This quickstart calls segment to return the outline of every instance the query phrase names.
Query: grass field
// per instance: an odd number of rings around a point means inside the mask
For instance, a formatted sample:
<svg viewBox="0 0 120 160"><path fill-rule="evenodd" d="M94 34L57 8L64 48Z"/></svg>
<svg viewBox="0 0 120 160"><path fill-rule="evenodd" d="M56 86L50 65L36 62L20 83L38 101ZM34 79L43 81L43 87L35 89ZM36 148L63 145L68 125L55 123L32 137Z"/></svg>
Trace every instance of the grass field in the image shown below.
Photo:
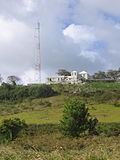
<svg viewBox="0 0 120 160"><path fill-rule="evenodd" d="M0 151L0 160L119 160L120 156L120 137L112 137L96 136L76 138L70 139L72 138L62 137L56 133L52 133L50 134L41 134L30 137L30 136L26 138L18 139L6 147L5 146L1 146Z"/></svg>
<svg viewBox="0 0 120 160"><path fill-rule="evenodd" d="M36 105L36 110L23 112L16 114L9 115L5 116L0 116L0 123L3 119L14 118L12 117L17 117L21 119L23 119L29 124L45 124L47 123L58 124L60 119L62 118L62 112L64 108L65 99L67 99L62 94L61 96L57 96L49 98L46 98L41 101L49 102L50 106L39 105L39 99L33 100L32 104ZM105 122L109 123L114 122L120 122L120 107L115 107L114 105L106 104L97 104L95 105L88 105L89 111L91 114L92 115L98 118L99 122Z"/></svg>
<svg viewBox="0 0 120 160"><path fill-rule="evenodd" d="M119 95L120 91L120 83L107 83L107 84L98 82L100 83L91 83L83 85L69 85L63 86L59 85L53 86L60 94L56 96L51 97L47 98L33 99L26 99L21 103L11 103L13 102L0 103L0 123L5 119L17 117L25 120L31 129L29 134L22 136L18 137L15 141L13 141L7 145L0 145L0 160L120 160L120 135L114 135L114 132L116 132L117 126L120 130L120 109L119 105L116 107L114 103L117 95L117 101L119 101L120 99ZM76 97L86 102L86 105L89 109L90 114L94 117L97 117L101 125L105 132L98 136L92 135L94 136L85 135L78 138L65 137L59 132L58 127L59 122L62 117L62 113L64 109L64 105L74 97ZM105 95L108 101L103 101L104 95ZM85 92L85 95L80 94L81 90ZM89 95L91 93L94 95ZM111 123L114 122L114 124Z"/></svg>
<svg viewBox="0 0 120 160"><path fill-rule="evenodd" d="M118 82L105 83L103 82L94 82L90 83L86 83L85 86L86 87L94 88L99 89L114 89L112 90L116 89L120 89L120 83Z"/></svg>

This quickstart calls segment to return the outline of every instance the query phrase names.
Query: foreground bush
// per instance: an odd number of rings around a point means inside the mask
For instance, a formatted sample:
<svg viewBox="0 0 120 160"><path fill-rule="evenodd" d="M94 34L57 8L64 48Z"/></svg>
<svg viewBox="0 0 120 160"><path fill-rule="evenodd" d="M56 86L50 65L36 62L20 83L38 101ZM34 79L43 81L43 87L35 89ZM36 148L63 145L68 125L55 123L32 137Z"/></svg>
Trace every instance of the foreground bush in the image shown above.
<svg viewBox="0 0 120 160"><path fill-rule="evenodd" d="M15 137L16 139L21 130L26 128L27 126L27 125L24 120L20 120L19 118L15 118L13 119L8 119L4 120L1 126L0 127L0 133L2 140L4 143L9 142L15 139Z"/></svg>
<svg viewBox="0 0 120 160"><path fill-rule="evenodd" d="M120 134L120 123L99 123L96 128L97 133L99 134L103 134L109 137L110 136L119 136Z"/></svg>
<svg viewBox="0 0 120 160"><path fill-rule="evenodd" d="M88 108L86 108L84 103L82 103L79 101L75 99L71 101L65 106L65 108L63 112L63 118L60 123L61 132L65 135L69 135L74 137L78 137L81 133L83 133L87 130L88 130L90 134L94 134L95 132L95 128L98 121L96 118L94 119L91 118L89 113L88 112Z"/></svg>

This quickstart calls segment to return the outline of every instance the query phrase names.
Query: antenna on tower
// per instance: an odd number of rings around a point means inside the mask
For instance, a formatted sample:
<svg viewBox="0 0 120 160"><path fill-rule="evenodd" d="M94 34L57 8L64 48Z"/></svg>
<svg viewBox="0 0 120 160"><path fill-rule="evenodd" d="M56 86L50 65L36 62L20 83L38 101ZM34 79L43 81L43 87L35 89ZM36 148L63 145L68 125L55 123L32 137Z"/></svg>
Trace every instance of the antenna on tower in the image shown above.
<svg viewBox="0 0 120 160"><path fill-rule="evenodd" d="M37 58L36 65L37 77L37 81L40 85L41 81L41 63L40 50L40 22L37 23L37 29L36 27L37 31L37 40L38 38L37 47Z"/></svg>

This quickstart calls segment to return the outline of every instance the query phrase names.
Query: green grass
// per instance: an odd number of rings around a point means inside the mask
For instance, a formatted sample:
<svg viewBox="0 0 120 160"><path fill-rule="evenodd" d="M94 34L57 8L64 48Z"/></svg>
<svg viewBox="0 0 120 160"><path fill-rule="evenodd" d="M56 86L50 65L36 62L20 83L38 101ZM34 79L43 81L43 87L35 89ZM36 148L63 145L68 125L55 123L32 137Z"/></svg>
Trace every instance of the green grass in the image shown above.
<svg viewBox="0 0 120 160"><path fill-rule="evenodd" d="M54 133L48 134L39 133L32 136L29 136L17 139L6 147L7 146L1 146L0 151L0 156L1 160L119 160L120 155L119 148L120 141L120 137L115 137L95 136L88 136L77 138L63 137L58 133L52 132Z"/></svg>
<svg viewBox="0 0 120 160"><path fill-rule="evenodd" d="M83 86L77 85L55 86L57 91L58 89L61 91L61 95L47 98L37 99L30 101L27 98L24 102L16 104L0 104L0 122L5 119L16 117L23 119L29 124L34 124L28 126L32 126L38 129L31 129L31 133L26 136L20 137L11 143L6 146L0 144L0 160L120 160L120 136L114 136L111 134L110 138L102 134L98 136L82 136L78 138L63 137L56 127L62 117L62 112L64 108L64 104L69 100L75 96L74 92L79 93L81 87L85 88L89 90L99 89L108 90L107 94L111 89L116 95L120 93L115 92L120 90L120 83L101 83L95 82L97 83L89 83ZM107 132L114 132L114 127L116 130L117 122L119 125L120 119L120 107L116 107L108 101L105 103L100 104L96 103L88 103L86 105L89 109L90 114L97 117L100 122L106 122L104 123L100 123L101 127ZM40 124L41 128L39 131L36 124ZM82 99L78 93L77 97ZM115 122L115 125L110 123ZM90 99L92 102L94 101Z"/></svg>
<svg viewBox="0 0 120 160"><path fill-rule="evenodd" d="M108 83L104 82L93 82L91 83L86 83L85 87L87 87L99 89L120 89L120 83L118 82L112 82Z"/></svg>
<svg viewBox="0 0 120 160"><path fill-rule="evenodd" d="M20 113L16 114L1 116L0 117L0 123L3 119L14 118L12 117L17 117L21 119L23 119L29 124L45 124L47 123L58 124L60 119L62 118L62 112L64 108L65 99L66 99L63 95L61 96L57 96L49 98L45 98L43 101L43 102L46 101L50 103L51 104L50 106L46 106L42 105L39 106L39 103L40 99L34 100L33 102L36 107L37 105L37 109L39 110L27 111L24 111ZM90 114L97 117L100 123L101 122L120 122L120 107L115 107L114 105L104 104L99 104L95 105L92 105L88 106Z"/></svg>
<svg viewBox="0 0 120 160"><path fill-rule="evenodd" d="M24 112L20 113L7 116L2 116L0 117L0 121L2 121L4 119L13 118L17 117L18 118L23 119L29 124L41 124L50 123L54 123L52 124L58 123L61 118L62 111L61 108L56 109L53 107L54 108L50 107L52 108L47 108L43 109L40 111L32 111Z"/></svg>
<svg viewBox="0 0 120 160"><path fill-rule="evenodd" d="M101 122L105 122L109 123L114 122L120 122L120 107L115 107L114 105L104 104L100 104L98 105L93 105L89 106L89 110L91 114L92 115L97 117L100 123Z"/></svg>
<svg viewBox="0 0 120 160"><path fill-rule="evenodd" d="M17 117L21 119L23 119L29 124L42 124L51 123L55 124L58 123L62 116L62 115L64 100L65 97L63 96L54 96L56 97L46 98L42 99L43 106L41 103L41 99L37 99L32 101L33 105L32 104L33 111L31 110L31 106L27 106L27 110L25 112L24 110L20 113L8 115L0 116L0 122L5 119ZM30 104L23 102L25 103L21 105L25 105L23 106L28 105ZM50 106L44 105L44 102L46 105L46 101L49 105L50 103Z"/></svg>

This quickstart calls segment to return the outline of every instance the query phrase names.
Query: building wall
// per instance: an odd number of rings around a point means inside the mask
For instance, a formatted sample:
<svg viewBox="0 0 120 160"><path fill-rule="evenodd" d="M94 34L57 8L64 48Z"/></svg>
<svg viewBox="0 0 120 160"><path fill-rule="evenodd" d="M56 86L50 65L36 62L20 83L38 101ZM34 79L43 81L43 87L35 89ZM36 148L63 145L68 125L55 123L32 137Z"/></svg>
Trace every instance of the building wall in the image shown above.
<svg viewBox="0 0 120 160"><path fill-rule="evenodd" d="M72 71L71 74L71 76L62 76L48 77L47 80L47 84L56 84L61 83L65 84L69 83L73 84L77 83L81 83L81 77L86 78L84 79L88 79L88 75L86 71L85 73L83 72L84 73L80 72L79 75L77 71Z"/></svg>
<svg viewBox="0 0 120 160"><path fill-rule="evenodd" d="M84 71L83 71L79 73L81 77L82 77L87 80L89 77L88 73Z"/></svg>

